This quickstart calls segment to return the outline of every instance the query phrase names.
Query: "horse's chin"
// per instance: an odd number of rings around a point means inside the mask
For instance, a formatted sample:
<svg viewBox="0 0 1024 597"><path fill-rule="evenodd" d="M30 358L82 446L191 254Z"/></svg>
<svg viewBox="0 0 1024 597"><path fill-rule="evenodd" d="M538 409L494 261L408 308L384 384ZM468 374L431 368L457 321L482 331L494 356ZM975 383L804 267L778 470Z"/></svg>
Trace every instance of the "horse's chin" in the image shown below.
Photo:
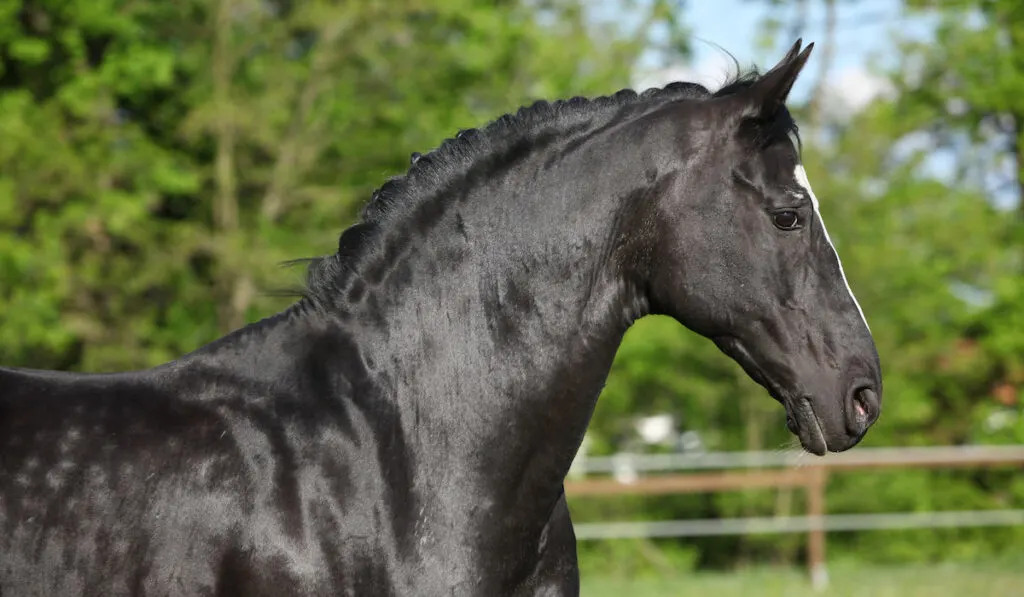
<svg viewBox="0 0 1024 597"><path fill-rule="evenodd" d="M831 447L820 419L815 412L811 400L808 396L795 395L791 390L786 388L765 370L743 343L736 336L715 336L713 340L721 350L740 365L753 381L765 388L770 395L784 406L786 411L787 427L799 440L804 450L817 456L824 456L829 450L838 452L856 445L856 440L844 447L838 447L844 442L833 436Z"/></svg>
<svg viewBox="0 0 1024 597"><path fill-rule="evenodd" d="M818 418L814 411L809 399L803 397L788 402L786 406L787 412L787 426L792 433L797 436L804 450L817 456L824 456L828 450L828 444Z"/></svg>

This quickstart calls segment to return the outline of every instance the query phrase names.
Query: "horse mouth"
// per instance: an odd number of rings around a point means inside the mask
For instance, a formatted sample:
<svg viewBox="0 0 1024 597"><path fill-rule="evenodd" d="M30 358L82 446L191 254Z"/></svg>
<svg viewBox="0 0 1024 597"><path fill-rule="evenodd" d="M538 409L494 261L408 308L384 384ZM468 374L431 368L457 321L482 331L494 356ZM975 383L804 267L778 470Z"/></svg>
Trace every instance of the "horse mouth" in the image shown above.
<svg viewBox="0 0 1024 597"><path fill-rule="evenodd" d="M766 389L771 396L785 406L787 418L787 428L798 438L805 451L818 456L823 456L829 449L819 420L808 397L789 398L781 385L768 375L738 338L730 336L720 336L713 339L722 351L738 362L751 378Z"/></svg>
<svg viewBox="0 0 1024 597"><path fill-rule="evenodd" d="M797 436L802 446L806 451L818 456L824 456L828 449L827 443L819 420L813 409L810 401L806 396L787 403L787 426L792 433Z"/></svg>

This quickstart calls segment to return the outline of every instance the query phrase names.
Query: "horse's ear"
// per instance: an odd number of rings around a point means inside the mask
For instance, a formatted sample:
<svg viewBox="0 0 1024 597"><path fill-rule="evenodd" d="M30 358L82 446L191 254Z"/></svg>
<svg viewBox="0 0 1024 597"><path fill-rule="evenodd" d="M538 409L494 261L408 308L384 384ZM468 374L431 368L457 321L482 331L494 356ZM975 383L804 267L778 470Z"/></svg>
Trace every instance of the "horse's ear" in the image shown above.
<svg viewBox="0 0 1024 597"><path fill-rule="evenodd" d="M749 88L736 96L741 103L741 109L744 117L752 117L758 119L770 119L783 107L794 84L800 73L806 64L814 46L813 42L801 51L802 39L798 39L785 56L779 63L761 77Z"/></svg>

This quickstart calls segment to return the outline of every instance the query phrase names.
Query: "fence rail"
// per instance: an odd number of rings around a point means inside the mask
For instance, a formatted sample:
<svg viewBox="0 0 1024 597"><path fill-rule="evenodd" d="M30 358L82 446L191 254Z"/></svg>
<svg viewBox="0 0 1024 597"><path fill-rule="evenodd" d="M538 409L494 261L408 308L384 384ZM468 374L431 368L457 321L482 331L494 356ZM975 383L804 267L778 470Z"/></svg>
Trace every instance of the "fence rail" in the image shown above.
<svg viewBox="0 0 1024 597"><path fill-rule="evenodd" d="M861 447L845 452L818 457L796 450L781 452L717 452L689 454L639 454L621 453L613 456L597 457L582 457L573 465L573 472L583 475L588 474L613 473L625 467L638 472L660 472L685 470L824 466L830 468L877 468L885 466L954 466L959 463L968 466L1024 463L1024 445L999 446L974 446L913 447L897 448L883 447L879 448Z"/></svg>
<svg viewBox="0 0 1024 597"><path fill-rule="evenodd" d="M729 491L771 488L796 488L805 490L807 515L799 516L632 522L585 523L575 525L577 540L787 533L808 533L808 564L812 581L818 589L828 584L825 566L825 540L827 532L887 529L1006 526L1024 525L1024 509L909 513L826 514L825 496L828 478L833 473L858 470L902 468L965 468L1024 467L1024 445L1008 446L968 446L889 448L861 448L820 458L798 453L767 452L643 455L635 454L582 458L575 463L564 488L568 497L623 495L656 495ZM616 477L584 478L588 474L612 474ZM641 476L638 473L667 473L673 473ZM700 471L681 474L677 471Z"/></svg>
<svg viewBox="0 0 1024 597"><path fill-rule="evenodd" d="M806 533L819 529L829 532L892 529L1011 526L1024 525L1024 509L1009 510L967 511L947 511L939 512L829 515L820 517L804 516L760 517L735 518L715 520L690 520L635 522L589 523L575 525L576 540L595 540L600 539L714 536L730 535Z"/></svg>

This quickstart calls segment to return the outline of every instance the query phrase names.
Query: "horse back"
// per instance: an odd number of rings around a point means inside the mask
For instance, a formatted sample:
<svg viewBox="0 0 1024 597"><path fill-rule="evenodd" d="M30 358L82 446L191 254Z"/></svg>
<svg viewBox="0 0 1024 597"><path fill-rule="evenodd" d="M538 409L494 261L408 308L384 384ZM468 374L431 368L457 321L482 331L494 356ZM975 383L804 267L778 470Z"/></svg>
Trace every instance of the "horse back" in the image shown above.
<svg viewBox="0 0 1024 597"><path fill-rule="evenodd" d="M228 421L210 405L186 399L151 374L92 375L0 368L0 595L99 595L148 594L173 585L186 594L210 593L220 582L217 562L226 562L240 519L251 505L245 503L247 481L237 445L228 438Z"/></svg>

